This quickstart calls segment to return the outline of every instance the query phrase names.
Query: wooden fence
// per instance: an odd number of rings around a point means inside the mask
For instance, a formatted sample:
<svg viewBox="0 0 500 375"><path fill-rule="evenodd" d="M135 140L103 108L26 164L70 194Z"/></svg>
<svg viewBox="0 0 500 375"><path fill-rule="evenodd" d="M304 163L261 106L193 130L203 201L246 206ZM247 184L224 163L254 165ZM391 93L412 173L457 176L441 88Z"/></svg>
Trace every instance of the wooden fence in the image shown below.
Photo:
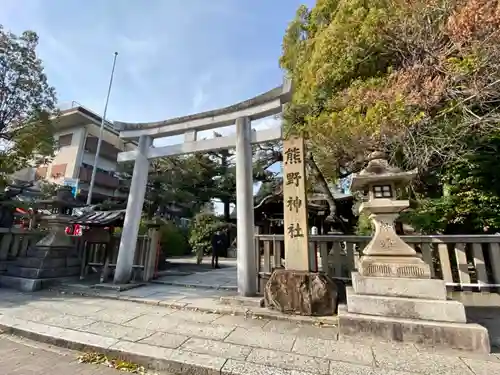
<svg viewBox="0 0 500 375"><path fill-rule="evenodd" d="M120 236L113 236L109 242L86 242L84 250L82 254L82 264L81 279L87 278L90 269L99 269L101 282L106 282L109 276L110 270L115 268L118 256L118 252L120 243ZM150 276L145 276L144 273L150 260L151 242L151 238L146 235L139 235L137 241L135 255L133 265L133 274L132 276L134 280L144 279L148 280Z"/></svg>
<svg viewBox="0 0 500 375"><path fill-rule="evenodd" d="M451 289L479 291L488 291L500 289L500 235L433 235L431 236L402 236L403 240L415 249L425 262L430 265L432 277L443 279ZM325 272L332 277L348 281L352 271L356 269L362 250L372 238L368 236L323 235L319 236L310 236L310 250L318 264L312 266L317 270ZM284 266L284 240L283 235L256 235L255 240L259 262L257 262L259 275L263 276L272 272L273 268Z"/></svg>

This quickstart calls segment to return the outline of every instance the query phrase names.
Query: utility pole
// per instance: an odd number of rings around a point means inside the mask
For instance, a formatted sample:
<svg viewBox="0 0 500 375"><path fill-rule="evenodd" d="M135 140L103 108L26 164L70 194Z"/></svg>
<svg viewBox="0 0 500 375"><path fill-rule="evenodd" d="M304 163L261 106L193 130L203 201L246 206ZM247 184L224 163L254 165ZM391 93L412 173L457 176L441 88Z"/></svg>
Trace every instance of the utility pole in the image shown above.
<svg viewBox="0 0 500 375"><path fill-rule="evenodd" d="M106 120L106 115L110 96L115 68L118 52L115 52L111 74L109 84L105 105L101 123L99 136L97 146L91 178L88 194L87 201L87 205L91 205L92 199L93 188L94 188L96 174L99 157L100 150L102 141L103 133Z"/></svg>

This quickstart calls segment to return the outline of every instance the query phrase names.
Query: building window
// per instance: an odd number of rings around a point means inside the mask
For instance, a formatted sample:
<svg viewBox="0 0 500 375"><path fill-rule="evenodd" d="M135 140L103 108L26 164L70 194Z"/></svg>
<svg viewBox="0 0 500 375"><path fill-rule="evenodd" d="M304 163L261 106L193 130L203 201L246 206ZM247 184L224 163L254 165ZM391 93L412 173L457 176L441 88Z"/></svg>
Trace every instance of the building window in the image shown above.
<svg viewBox="0 0 500 375"><path fill-rule="evenodd" d="M70 134L66 134L59 137L58 142L58 146L59 148L67 146L70 146L72 142L72 138L73 134L71 132Z"/></svg>
<svg viewBox="0 0 500 375"><path fill-rule="evenodd" d="M57 178L64 177L65 175L67 164L58 164L56 165L52 165L51 171L51 175L53 178Z"/></svg>
<svg viewBox="0 0 500 375"><path fill-rule="evenodd" d="M36 171L35 177L37 180L40 179L45 179L47 175L48 168L46 167L38 167Z"/></svg>
<svg viewBox="0 0 500 375"><path fill-rule="evenodd" d="M98 167L97 170L97 172L104 174L110 175L111 176L115 176L115 172L113 171L104 170L104 169ZM82 167L83 167L87 169L92 170L93 168L93 166L86 163L82 163Z"/></svg>

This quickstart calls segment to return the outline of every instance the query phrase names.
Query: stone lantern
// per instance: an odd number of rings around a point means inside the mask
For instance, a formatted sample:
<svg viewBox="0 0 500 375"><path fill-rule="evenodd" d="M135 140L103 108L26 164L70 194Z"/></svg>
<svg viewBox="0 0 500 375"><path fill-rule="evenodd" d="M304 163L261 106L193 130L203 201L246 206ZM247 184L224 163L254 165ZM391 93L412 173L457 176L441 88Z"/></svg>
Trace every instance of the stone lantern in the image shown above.
<svg viewBox="0 0 500 375"><path fill-rule="evenodd" d="M368 214L375 228L374 236L363 252L363 256L360 260L358 271L362 276L389 277L420 278L430 278L430 268L417 254L413 248L408 245L395 233L395 222L401 211L409 207L409 201L397 199L397 190L402 188L416 176L417 171L404 172L397 168L391 167L382 153L371 154L371 160L366 168L357 175L353 177L351 190L368 192L368 201L362 203L359 212Z"/></svg>
<svg viewBox="0 0 500 375"><path fill-rule="evenodd" d="M45 200L39 200L36 204L38 207L50 212L50 214L41 216L40 219L49 230L49 234L36 244L38 246L63 247L73 247L73 243L71 237L66 235L65 230L67 226L72 218L71 214L74 208L80 207L84 206L74 198L71 192L71 188L66 186L61 186L56 192L55 196Z"/></svg>
<svg viewBox="0 0 500 375"><path fill-rule="evenodd" d="M1 276L1 284L25 291L33 291L45 288L66 278L80 275L80 261L71 237L65 234L65 229L71 218L71 213L74 207L83 206L72 197L71 190L65 187L61 187L53 198L36 202L37 206L51 212L40 217L47 228L47 235L33 246L29 248L25 256L17 258L14 264L8 266L6 275Z"/></svg>
<svg viewBox="0 0 500 375"><path fill-rule="evenodd" d="M408 200L397 200L397 191L405 186L415 175L416 171L406 172L390 166L382 153L371 154L371 160L366 168L353 178L351 190L367 192L368 199L361 204L360 212L367 212L375 227L373 238L365 248L359 262L357 272L352 272L352 287L346 287L347 305L338 308L339 329L340 335L367 335L391 341L405 341L425 345L481 352L489 352L489 341L487 329L477 324L467 324L464 306L458 301L448 300L445 281L431 278L430 267L396 233L394 223L401 211L409 206Z"/></svg>

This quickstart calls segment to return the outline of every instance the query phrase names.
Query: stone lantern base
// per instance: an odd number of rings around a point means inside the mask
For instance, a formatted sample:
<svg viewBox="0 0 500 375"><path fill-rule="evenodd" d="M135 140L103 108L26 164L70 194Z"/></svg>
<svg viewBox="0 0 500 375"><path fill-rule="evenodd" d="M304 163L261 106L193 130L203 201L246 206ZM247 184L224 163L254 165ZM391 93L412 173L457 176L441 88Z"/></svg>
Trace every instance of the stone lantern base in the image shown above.
<svg viewBox="0 0 500 375"><path fill-rule="evenodd" d="M49 287L68 278L73 278L79 275L80 271L80 260L70 237L65 234L65 228L68 218L64 215L53 215L45 218L50 226L51 229L46 236L33 246L27 250L26 256L18 258L13 264L8 266L6 275L0 276L0 284L19 290L29 292L35 291Z"/></svg>
<svg viewBox="0 0 500 375"><path fill-rule="evenodd" d="M347 289L347 306L341 306L338 313L340 335L364 335L373 336L386 340L408 342L431 346L486 353L490 353L490 343L487 329L477 324L467 324L464 305L457 301L447 299L445 281L436 279L363 276L356 272L352 272L352 287Z"/></svg>

